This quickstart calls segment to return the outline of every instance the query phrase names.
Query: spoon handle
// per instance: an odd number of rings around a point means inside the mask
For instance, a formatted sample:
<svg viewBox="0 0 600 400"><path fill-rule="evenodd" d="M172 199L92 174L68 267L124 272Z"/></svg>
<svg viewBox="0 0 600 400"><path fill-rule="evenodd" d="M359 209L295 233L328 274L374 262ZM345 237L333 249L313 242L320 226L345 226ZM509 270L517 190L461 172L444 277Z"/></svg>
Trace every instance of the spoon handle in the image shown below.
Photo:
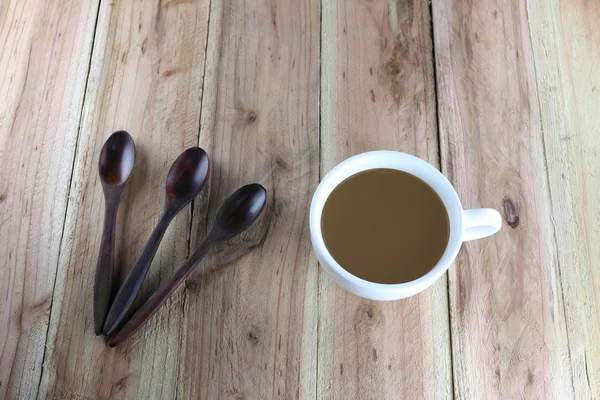
<svg viewBox="0 0 600 400"><path fill-rule="evenodd" d="M101 334L105 319L109 310L112 293L112 288L114 263L113 256L115 237L114 233L118 206L118 199L116 200L107 200L105 204L105 214L101 242L96 270L94 290L94 330L96 335Z"/></svg>
<svg viewBox="0 0 600 400"><path fill-rule="evenodd" d="M173 275L170 280L157 289L152 295L136 312L117 334L108 341L108 346L115 347L127 339L140 329L150 318L166 301L171 295L192 271L199 262L204 258L208 251L216 241L212 240L209 235L200 245L193 254Z"/></svg>
<svg viewBox="0 0 600 400"><path fill-rule="evenodd" d="M126 277L117 294L113 302L105 322L103 332L106 335L111 334L122 321L126 315L140 290L163 236L169 224L174 217L173 213L163 212L160 219L150 237L142 252L137 259L136 262Z"/></svg>

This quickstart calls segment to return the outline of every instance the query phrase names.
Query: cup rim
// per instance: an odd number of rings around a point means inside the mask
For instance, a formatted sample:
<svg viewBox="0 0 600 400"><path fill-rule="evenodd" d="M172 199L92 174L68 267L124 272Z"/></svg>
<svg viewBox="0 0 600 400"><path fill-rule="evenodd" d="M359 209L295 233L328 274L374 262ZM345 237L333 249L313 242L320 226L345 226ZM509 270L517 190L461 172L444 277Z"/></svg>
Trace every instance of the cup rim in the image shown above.
<svg viewBox="0 0 600 400"><path fill-rule="evenodd" d="M325 269L336 274L342 279L369 291L392 293L405 297L418 293L433 284L447 270L454 260L462 244L463 222L463 208L457 193L452 185L438 169L424 160L403 152L384 150L377 150L358 154L343 161L330 170L321 181L314 193L311 204L309 218L311 241L318 258ZM392 284L379 283L366 280L352 274L343 268L332 256L326 246L323 237L321 227L322 206L318 206L319 199L324 195L323 205L331 193L341 182L357 173L373 169L386 168L396 169L412 174L425 181L423 178L403 169L386 166L376 165L379 160L390 157L413 164L417 164L420 170L425 171L435 180L442 183L446 191L445 196L428 182L426 182L442 199L448 215L450 227L449 239L443 254L434 267L425 274L414 280L407 282ZM361 167L356 171L348 174L347 168L354 164L363 164L367 159L374 164ZM331 181L341 179L330 188ZM460 214L452 220L452 212ZM444 198L449 199L452 204L447 204Z"/></svg>

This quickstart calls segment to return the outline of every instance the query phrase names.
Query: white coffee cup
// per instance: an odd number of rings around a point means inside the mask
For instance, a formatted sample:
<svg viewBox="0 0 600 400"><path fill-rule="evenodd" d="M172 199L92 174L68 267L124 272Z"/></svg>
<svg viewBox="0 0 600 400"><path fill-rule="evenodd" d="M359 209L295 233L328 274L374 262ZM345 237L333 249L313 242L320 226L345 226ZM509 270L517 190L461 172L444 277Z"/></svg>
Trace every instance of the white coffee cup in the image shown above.
<svg viewBox="0 0 600 400"><path fill-rule="evenodd" d="M456 192L451 184L435 167L420 159L404 153L392 151L372 151L354 156L344 161L332 169L323 179L315 191L310 208L310 231L313 248L322 267L345 289L361 297L376 300L393 300L405 298L417 294L430 286L447 271L454 260L463 242L486 237L498 232L502 224L502 218L496 210L487 208L464 210ZM323 208L328 197L338 184L358 172L379 168L385 168L401 170L420 178L435 190L445 205L450 223L450 232L447 246L440 260L428 273L412 281L398 284L384 284L367 281L352 274L339 265L327 249L322 236L321 219Z"/></svg>

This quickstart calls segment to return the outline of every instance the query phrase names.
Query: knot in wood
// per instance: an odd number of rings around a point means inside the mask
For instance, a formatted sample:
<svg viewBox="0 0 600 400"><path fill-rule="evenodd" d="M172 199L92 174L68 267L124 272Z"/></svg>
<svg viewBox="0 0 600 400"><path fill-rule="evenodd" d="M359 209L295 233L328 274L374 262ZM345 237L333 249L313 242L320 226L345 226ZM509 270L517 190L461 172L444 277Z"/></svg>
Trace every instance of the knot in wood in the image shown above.
<svg viewBox="0 0 600 400"><path fill-rule="evenodd" d="M520 220L518 210L518 208L515 204L509 197L505 197L503 201L503 208L504 218L506 222L510 227L514 229L518 227Z"/></svg>
<svg viewBox="0 0 600 400"><path fill-rule="evenodd" d="M251 124L256 121L257 117L257 116L256 112L252 111L248 111L246 115L245 120L246 124Z"/></svg>
<svg viewBox="0 0 600 400"><path fill-rule="evenodd" d="M387 61L384 66L384 69L387 75L391 76L395 76L400 74L400 65L397 59L392 58Z"/></svg>

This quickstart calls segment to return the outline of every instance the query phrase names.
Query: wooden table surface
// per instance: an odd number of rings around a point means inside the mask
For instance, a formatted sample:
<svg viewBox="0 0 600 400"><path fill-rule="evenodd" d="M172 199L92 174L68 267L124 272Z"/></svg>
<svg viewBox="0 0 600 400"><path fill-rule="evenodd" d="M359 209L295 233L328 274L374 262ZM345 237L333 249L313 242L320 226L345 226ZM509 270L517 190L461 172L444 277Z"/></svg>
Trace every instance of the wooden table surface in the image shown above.
<svg viewBox="0 0 600 400"><path fill-rule="evenodd" d="M14 399L406 399L600 399L600 169L600 6L589 0L386 0L152 0L3 0L0 11L0 398ZM420 157L439 167L455 186L465 207L494 207L503 213L503 229L491 238L465 244L448 274L422 294L402 301L382 303L361 299L341 289L320 269L311 248L308 225L309 203L320 178L342 159L374 149L400 150ZM110 133L123 128L133 134L138 152L134 173L123 196L118 219L116 264L122 277L135 260L159 216L169 164L186 148L199 145L209 153L212 164L210 181L203 193L172 222L154 261L142 298L164 281L198 244L224 198L244 183L261 182L269 191L267 211L251 231L211 255L146 327L120 348L110 349L93 333L92 296L104 205L97 164L100 148Z"/></svg>

